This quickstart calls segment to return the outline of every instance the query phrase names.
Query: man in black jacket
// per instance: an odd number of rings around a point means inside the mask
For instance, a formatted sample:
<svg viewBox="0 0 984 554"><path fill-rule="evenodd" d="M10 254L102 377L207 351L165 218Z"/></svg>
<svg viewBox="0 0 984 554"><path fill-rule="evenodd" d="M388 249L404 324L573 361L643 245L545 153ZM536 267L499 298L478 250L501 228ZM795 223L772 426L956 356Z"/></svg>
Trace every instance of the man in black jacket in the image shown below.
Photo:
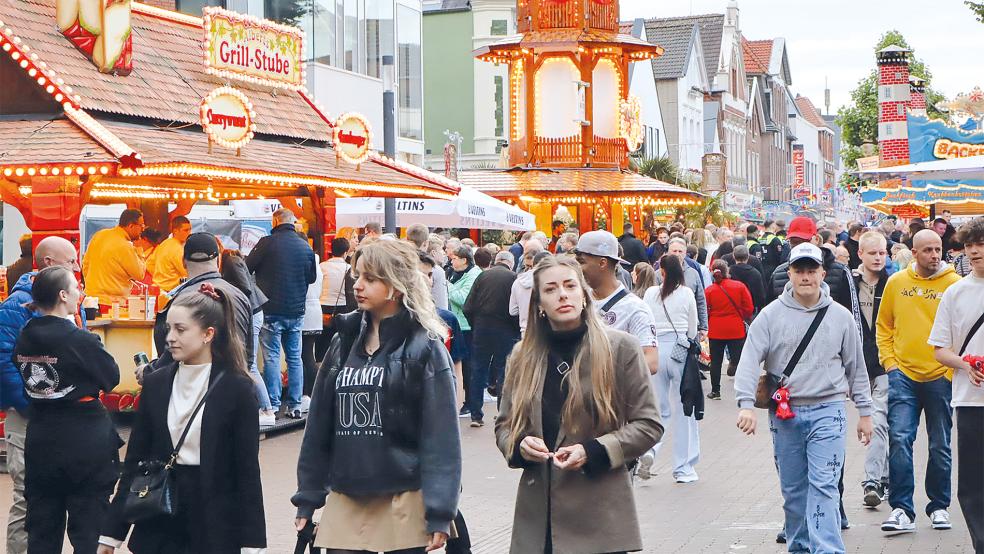
<svg viewBox="0 0 984 554"><path fill-rule="evenodd" d="M859 256L859 239L865 231L865 227L859 223L853 223L848 230L848 239L844 244L850 256L849 266L851 270L856 270L861 266L862 262Z"/></svg>
<svg viewBox="0 0 984 554"><path fill-rule="evenodd" d="M281 402L280 349L283 344L288 372L287 416L298 419L302 416L301 406L303 389L303 366L301 356L301 332L308 286L315 281L317 268L313 251L308 244L295 230L296 216L290 211L282 207L273 214L273 227L271 235L260 239L246 260L248 269L255 274L257 284L268 297L268 301L264 308L264 321L260 336L260 340L264 353L263 373L272 407L275 411L279 409Z"/></svg>
<svg viewBox="0 0 984 554"><path fill-rule="evenodd" d="M496 256L494 265L476 278L463 307L463 312L472 327L473 337L471 382L467 390L466 406L471 413L472 427L484 426L483 415L484 392L488 385L500 392L504 378L506 359L519 337L518 317L509 314L509 304L511 289L517 275L510 269L516 264L509 251L500 251Z"/></svg>
<svg viewBox="0 0 984 554"><path fill-rule="evenodd" d="M623 259L629 263L630 271L637 263L644 262L648 262L648 257L645 245L634 234L634 228L630 223L624 226L624 232L619 239L619 243L623 250Z"/></svg>
<svg viewBox="0 0 984 554"><path fill-rule="evenodd" d="M153 337L159 357L144 368L137 368L137 379L140 384L146 375L172 364L174 360L166 347L167 324L166 319L171 302L180 295L198 291L202 283L209 283L229 297L236 308L234 316L237 334L241 338L248 361L254 353L251 329L253 309L249 298L235 286L221 278L219 271L219 248L217 238L210 233L202 232L189 235L184 245L183 261L188 273L188 279L170 293L170 299L167 306L156 315L153 333Z"/></svg>
<svg viewBox="0 0 984 554"><path fill-rule="evenodd" d="M879 354L876 342L876 322L883 292L889 277L885 267L888 258L887 239L879 232L866 232L857 237L861 266L853 275L860 308L864 358L871 385L874 433L866 453L865 468L865 479L862 485L865 505L872 507L878 506L885 495L889 476L888 456L889 452L888 422L887 417L889 379L879 360Z"/></svg>
<svg viewBox="0 0 984 554"><path fill-rule="evenodd" d="M766 306L762 275L754 267L749 264L750 255L746 246L742 245L736 247L732 255L736 264L730 267L731 278L744 283L750 292L756 313Z"/></svg>

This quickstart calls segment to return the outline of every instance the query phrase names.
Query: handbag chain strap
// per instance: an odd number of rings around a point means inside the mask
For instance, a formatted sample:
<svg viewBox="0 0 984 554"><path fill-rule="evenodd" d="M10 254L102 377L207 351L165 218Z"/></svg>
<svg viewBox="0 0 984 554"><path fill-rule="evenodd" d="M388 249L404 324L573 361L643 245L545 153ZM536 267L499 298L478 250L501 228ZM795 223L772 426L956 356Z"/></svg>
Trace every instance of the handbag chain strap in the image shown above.
<svg viewBox="0 0 984 554"><path fill-rule="evenodd" d="M667 320L673 331L678 341L679 338L679 334L676 329L673 323L669 313L665 305L665 299L660 298L660 303L667 318Z"/></svg>
<svg viewBox="0 0 984 554"><path fill-rule="evenodd" d="M215 389L225 374L224 370L217 375L201 400L196 407L189 420L177 444L173 450L165 467L166 470L170 470L176 462L180 450L184 443L187 436L196 417L203 407L207 398Z"/></svg>

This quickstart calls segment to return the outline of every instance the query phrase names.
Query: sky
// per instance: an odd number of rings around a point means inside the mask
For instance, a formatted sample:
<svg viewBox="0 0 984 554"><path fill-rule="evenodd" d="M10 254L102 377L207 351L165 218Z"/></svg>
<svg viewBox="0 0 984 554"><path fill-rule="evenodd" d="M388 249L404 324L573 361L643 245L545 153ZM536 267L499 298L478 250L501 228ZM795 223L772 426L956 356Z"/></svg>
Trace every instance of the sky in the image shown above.
<svg viewBox="0 0 984 554"><path fill-rule="evenodd" d="M859 80L875 67L874 46L885 31L895 29L901 32L918 57L926 63L933 75L932 86L949 98L978 86L984 87L984 56L979 55L984 29L961 0L935 0L931 2L911 0L825 0L816 2L801 0L739 0L741 32L750 40L785 37L794 93L808 96L823 113L825 80L831 90L831 112L835 114L839 106L850 103L850 92ZM729 0L621 0L621 19L683 16L725 12Z"/></svg>

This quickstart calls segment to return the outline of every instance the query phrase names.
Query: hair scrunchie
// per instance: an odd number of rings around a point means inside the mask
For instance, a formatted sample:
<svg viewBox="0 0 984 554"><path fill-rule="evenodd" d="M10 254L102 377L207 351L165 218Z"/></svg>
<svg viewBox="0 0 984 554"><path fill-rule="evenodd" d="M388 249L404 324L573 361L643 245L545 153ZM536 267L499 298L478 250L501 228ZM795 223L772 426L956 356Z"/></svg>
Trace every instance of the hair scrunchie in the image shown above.
<svg viewBox="0 0 984 554"><path fill-rule="evenodd" d="M199 288L199 292L217 301L222 301L219 293L215 288L213 284L207 282L202 284Z"/></svg>

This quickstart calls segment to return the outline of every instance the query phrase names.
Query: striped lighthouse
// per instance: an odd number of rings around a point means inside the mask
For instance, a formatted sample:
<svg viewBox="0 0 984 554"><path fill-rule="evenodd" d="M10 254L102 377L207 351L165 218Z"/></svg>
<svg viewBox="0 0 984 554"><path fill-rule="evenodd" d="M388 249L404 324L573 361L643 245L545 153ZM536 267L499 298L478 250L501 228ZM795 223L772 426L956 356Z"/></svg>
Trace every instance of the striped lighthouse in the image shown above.
<svg viewBox="0 0 984 554"><path fill-rule="evenodd" d="M910 50L893 45L876 52L879 75L878 97L879 101L879 117L878 136L881 166L894 166L908 163L909 153L906 113L910 100L909 63L908 58Z"/></svg>

